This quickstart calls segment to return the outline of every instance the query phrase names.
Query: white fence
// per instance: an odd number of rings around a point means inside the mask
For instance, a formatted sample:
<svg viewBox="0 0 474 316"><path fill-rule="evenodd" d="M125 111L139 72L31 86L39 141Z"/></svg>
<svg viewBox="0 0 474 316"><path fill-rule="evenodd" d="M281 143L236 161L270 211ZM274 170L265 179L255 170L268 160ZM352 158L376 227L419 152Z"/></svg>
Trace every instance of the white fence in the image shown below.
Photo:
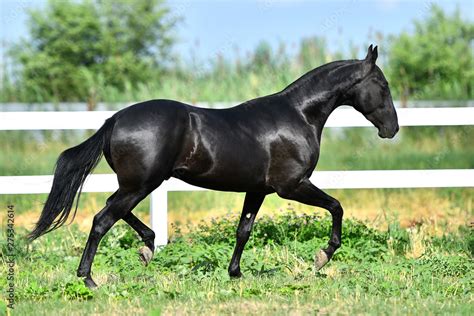
<svg viewBox="0 0 474 316"><path fill-rule="evenodd" d="M362 188L411 188L434 187L474 187L474 169L450 169L446 170L379 170L357 171L316 171L310 179L314 184L323 189ZM36 130L69 129L98 129L106 119L115 112L109 111L85 112L0 112L0 130ZM439 126L474 125L474 108L410 108L397 110L400 126ZM156 234L155 244L160 245L165 245L168 238L167 223L167 192L172 191L183 191L206 190L185 183L177 179L169 179L151 194L151 225ZM52 176L0 176L0 194L28 194L49 193L52 182ZM329 117L326 127L360 127L372 125L363 116L351 108L342 108L337 110ZM112 192L118 189L118 184L115 175L97 174L88 177L83 192Z"/></svg>
<svg viewBox="0 0 474 316"><path fill-rule="evenodd" d="M50 130L65 129L69 130L80 129L98 129L104 122L108 118L113 115L116 111L63 111L59 112L0 112L0 130ZM400 126L443 126L466 125L474 125L474 107L461 107L457 108L399 108L397 111ZM363 117L363 116L352 108L337 108L329 118L325 126L328 127L367 127L373 125Z"/></svg>

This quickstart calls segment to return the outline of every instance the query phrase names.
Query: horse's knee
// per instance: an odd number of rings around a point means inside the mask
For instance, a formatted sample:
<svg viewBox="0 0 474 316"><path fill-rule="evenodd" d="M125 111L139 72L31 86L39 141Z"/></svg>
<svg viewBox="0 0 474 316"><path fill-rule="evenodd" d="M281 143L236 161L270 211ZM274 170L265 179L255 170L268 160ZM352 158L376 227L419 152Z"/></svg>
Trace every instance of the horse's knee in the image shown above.
<svg viewBox="0 0 474 316"><path fill-rule="evenodd" d="M339 201L335 200L333 201L332 201L328 207L328 209L332 216L336 218L342 218L344 212L342 207Z"/></svg>
<svg viewBox="0 0 474 316"><path fill-rule="evenodd" d="M248 241L251 231L251 227L248 226L250 225L246 225L243 227L239 227L237 230L236 237L238 241Z"/></svg>
<svg viewBox="0 0 474 316"><path fill-rule="evenodd" d="M108 228L107 218L104 217L103 214L99 213L94 216L90 233L91 236L95 238L101 238L107 231L109 227Z"/></svg>
<svg viewBox="0 0 474 316"><path fill-rule="evenodd" d="M99 219L96 218L96 215L93 220L92 226L90 232L90 237L96 239L94 238L98 238L101 234L100 223Z"/></svg>

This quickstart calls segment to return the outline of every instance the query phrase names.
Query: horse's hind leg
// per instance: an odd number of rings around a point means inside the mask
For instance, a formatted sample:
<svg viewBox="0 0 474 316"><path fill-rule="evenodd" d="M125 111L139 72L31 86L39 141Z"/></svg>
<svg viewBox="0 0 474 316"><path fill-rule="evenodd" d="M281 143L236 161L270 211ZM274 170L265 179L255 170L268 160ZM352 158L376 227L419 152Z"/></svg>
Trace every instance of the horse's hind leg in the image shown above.
<svg viewBox="0 0 474 316"><path fill-rule="evenodd" d="M132 228L137 232L142 239L146 246L139 249L140 258L146 266L150 262L153 256L154 249L154 245L155 233L146 225L142 222L130 211L130 212L125 215L122 219ZM118 192L114 192L107 200L106 205L109 205L114 198L117 193Z"/></svg>
<svg viewBox="0 0 474 316"><path fill-rule="evenodd" d="M117 221L122 218L134 208L149 192L140 190L132 191L127 191L120 189L108 200L106 205L99 213L95 215L92 226L77 272L77 277L85 277L84 283L89 287L97 287L91 276L91 266L99 243L102 238Z"/></svg>
<svg viewBox="0 0 474 316"><path fill-rule="evenodd" d="M139 251L140 258L145 265L148 265L152 258L153 258L154 248L155 233L146 225L131 212L130 212L124 216L123 220L127 223L138 233L142 240L145 244L145 246L140 248Z"/></svg>
<svg viewBox="0 0 474 316"><path fill-rule="evenodd" d="M290 190L281 190L277 192L281 197L297 201L305 204L324 208L330 212L332 216L332 228L331 237L328 244L328 247L320 250L316 255L315 260L315 265L317 270L321 269L332 257L334 253L341 245L341 234L342 226L343 210L339 202L334 198L330 196L315 186L307 179L301 182L300 182L298 186Z"/></svg>

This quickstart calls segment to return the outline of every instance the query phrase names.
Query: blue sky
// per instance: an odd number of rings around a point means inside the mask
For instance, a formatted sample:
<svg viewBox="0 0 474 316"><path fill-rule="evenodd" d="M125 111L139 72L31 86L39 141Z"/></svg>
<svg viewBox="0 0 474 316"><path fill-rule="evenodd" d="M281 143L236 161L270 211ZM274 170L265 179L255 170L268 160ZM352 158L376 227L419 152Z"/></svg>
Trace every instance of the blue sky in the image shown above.
<svg viewBox="0 0 474 316"><path fill-rule="evenodd" d="M176 32L179 40L175 50L187 59L191 56L191 52L204 61L211 59L218 53L230 58L235 57L235 47L239 47L239 53L242 57L248 51L252 50L260 40L266 40L275 46L280 42L286 43L290 51L304 37L317 35L326 37L330 46L337 50L347 48L350 41L362 49L367 43L376 43L375 30L381 31L385 34L396 34L403 30L410 30L413 19L419 19L426 16L430 3L436 3L448 11L452 11L459 6L465 19L474 20L474 1L410 1L388 0L371 1L367 0L311 1L270 0L210 1L181 0L168 2L175 14L183 17L183 21ZM26 15L25 10L32 7L36 8L45 6L46 0L26 1L0 0L1 38L3 42L13 42L27 35Z"/></svg>

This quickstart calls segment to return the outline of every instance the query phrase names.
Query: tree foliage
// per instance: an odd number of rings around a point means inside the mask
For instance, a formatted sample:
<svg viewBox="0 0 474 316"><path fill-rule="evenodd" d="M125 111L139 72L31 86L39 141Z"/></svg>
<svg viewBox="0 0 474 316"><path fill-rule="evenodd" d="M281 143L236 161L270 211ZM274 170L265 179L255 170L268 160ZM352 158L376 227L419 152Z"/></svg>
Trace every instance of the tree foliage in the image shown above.
<svg viewBox="0 0 474 316"><path fill-rule="evenodd" d="M33 90L44 99L53 99L60 101L83 100L87 98L92 104L100 93L96 87L106 85L121 88L127 83L137 84L148 80L156 74L170 58L169 53L173 43L172 28L178 22L176 18L171 17L169 9L159 0L147 0L137 1L117 0L113 1L87 0L75 2L50 0L45 9L29 11L29 26L30 40L23 40L12 48L11 54L15 62L20 65L18 78L25 90Z"/></svg>
<svg viewBox="0 0 474 316"><path fill-rule="evenodd" d="M11 72L4 71L3 84L0 97L2 101L89 101L90 105L98 101L120 102L140 100L159 97L193 101L208 101L243 100L271 93L281 89L306 71L325 63L338 59L359 58L368 45L358 46L348 42L346 51L330 47L324 36L305 37L297 44L295 53L288 53L284 42L275 49L269 42L261 41L244 59L228 60L220 52L213 55L209 68L203 60L192 63L179 63L179 56L170 53L174 40L174 28L179 19L173 16L163 0L117 1L101 0L49 1L44 9L29 11L29 40L23 40L11 49L15 78L9 78ZM405 102L409 99L474 99L474 64L473 60L474 38L474 23L462 19L459 9L450 15L437 6L432 6L425 19L414 21L413 31L387 37L389 42L384 43L381 34L377 36L382 55L378 62L383 68L391 85L393 96Z"/></svg>
<svg viewBox="0 0 474 316"><path fill-rule="evenodd" d="M419 98L428 95L435 98L449 95L459 98L473 98L474 70L473 54L474 24L461 18L461 14L458 9L451 15L446 14L441 8L433 5L428 16L425 20L414 22L414 32L410 34L406 32L390 38L390 50L388 56L388 66L391 83L405 102L408 97Z"/></svg>

